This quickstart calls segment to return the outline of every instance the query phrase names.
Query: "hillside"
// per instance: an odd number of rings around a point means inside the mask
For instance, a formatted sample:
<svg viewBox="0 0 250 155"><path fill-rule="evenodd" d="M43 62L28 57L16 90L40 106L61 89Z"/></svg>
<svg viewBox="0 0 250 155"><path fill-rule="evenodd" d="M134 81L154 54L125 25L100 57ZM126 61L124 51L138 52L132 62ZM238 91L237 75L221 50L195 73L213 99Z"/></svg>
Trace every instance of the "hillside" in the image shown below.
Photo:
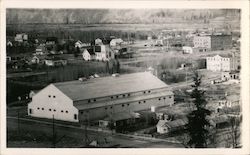
<svg viewBox="0 0 250 155"><path fill-rule="evenodd" d="M158 23L169 23L173 22L194 21L208 23L212 20L219 18L221 22L229 22L227 23L235 22L239 22L240 18L240 10L221 9L215 10L211 10L205 9L201 10L173 9L97 9L62 9L7 9L7 24L15 24L38 23L63 23L67 24L71 23L90 24L112 24L116 23L123 24L135 23L139 24Z"/></svg>

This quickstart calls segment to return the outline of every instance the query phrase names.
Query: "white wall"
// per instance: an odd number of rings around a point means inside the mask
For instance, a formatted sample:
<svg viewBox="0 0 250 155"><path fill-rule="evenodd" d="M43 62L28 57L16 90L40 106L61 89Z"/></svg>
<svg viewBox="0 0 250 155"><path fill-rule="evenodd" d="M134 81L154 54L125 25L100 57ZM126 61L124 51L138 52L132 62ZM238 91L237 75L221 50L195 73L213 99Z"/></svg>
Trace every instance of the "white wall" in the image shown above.
<svg viewBox="0 0 250 155"><path fill-rule="evenodd" d="M73 106L73 102L70 98L66 96L52 84L51 84L33 96L32 100L33 101L28 104L28 115L35 117L48 118L53 118L53 114L55 119L61 120L74 122L78 122L78 114L78 110ZM77 119L74 119L74 114L76 114L77 115ZM31 115L30 110L31 108L33 112Z"/></svg>

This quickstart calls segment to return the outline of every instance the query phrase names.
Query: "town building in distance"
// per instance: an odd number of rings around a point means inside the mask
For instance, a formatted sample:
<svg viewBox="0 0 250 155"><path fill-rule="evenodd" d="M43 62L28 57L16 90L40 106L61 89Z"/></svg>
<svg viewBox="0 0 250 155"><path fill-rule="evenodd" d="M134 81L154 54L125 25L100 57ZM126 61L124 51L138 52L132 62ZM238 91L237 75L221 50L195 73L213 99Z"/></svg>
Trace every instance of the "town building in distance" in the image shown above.
<svg viewBox="0 0 250 155"><path fill-rule="evenodd" d="M228 56L214 55L216 56L208 57L206 58L207 68L207 70L216 71L230 71L237 70L240 64L237 59L234 55L232 56Z"/></svg>
<svg viewBox="0 0 250 155"><path fill-rule="evenodd" d="M80 122L86 120L98 120L108 116L123 112L128 113L143 110L156 109L154 108L172 105L174 101L173 93L167 85L149 72L138 72L140 73L126 74L122 75L116 74L114 76L102 77L92 79L72 81L67 82L53 83L49 85L32 97L32 101L28 105L28 114L29 116L45 118L53 118L60 120L74 122Z"/></svg>
<svg viewBox="0 0 250 155"><path fill-rule="evenodd" d="M194 48L195 48L202 52L211 51L219 50L230 49L232 46L232 35L222 34L202 34L195 36L193 40Z"/></svg>

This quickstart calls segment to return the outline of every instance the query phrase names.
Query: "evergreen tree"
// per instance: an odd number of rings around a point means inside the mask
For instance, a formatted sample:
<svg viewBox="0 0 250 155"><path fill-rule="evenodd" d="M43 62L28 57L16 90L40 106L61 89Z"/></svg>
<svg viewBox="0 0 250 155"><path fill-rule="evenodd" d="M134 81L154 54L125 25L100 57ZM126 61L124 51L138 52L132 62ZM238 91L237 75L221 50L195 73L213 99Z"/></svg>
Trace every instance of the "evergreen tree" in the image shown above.
<svg viewBox="0 0 250 155"><path fill-rule="evenodd" d="M204 91L200 89L201 80L201 76L199 76L197 72L195 72L193 80L194 80L194 84L192 85L193 89L192 93L190 95L193 100L194 106L195 107L194 109L188 116L187 133L188 131L189 139L188 146L191 147L199 148L203 148L207 147L207 140L209 135L208 128L210 126L209 122L206 118L206 116L210 115L211 112L210 111L206 109L206 102L204 94L205 93Z"/></svg>

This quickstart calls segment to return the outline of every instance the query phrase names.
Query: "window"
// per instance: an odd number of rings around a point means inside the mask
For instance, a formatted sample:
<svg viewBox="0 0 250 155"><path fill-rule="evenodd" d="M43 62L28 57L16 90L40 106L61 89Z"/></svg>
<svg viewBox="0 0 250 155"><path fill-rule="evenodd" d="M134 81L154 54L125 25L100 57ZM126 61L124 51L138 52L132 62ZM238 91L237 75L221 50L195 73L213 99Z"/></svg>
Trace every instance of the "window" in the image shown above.
<svg viewBox="0 0 250 155"><path fill-rule="evenodd" d="M117 98L119 98L118 94L116 97Z"/></svg>
<svg viewBox="0 0 250 155"><path fill-rule="evenodd" d="M82 114L83 114L83 111L79 112Z"/></svg>
<svg viewBox="0 0 250 155"><path fill-rule="evenodd" d="M96 102L96 99L94 99L94 102Z"/></svg>
<svg viewBox="0 0 250 155"><path fill-rule="evenodd" d="M163 99L165 100L167 98L164 97Z"/></svg>
<svg viewBox="0 0 250 155"><path fill-rule="evenodd" d="M107 107L105 107L105 110L107 110Z"/></svg>
<svg viewBox="0 0 250 155"><path fill-rule="evenodd" d="M55 112L56 112L56 109L52 110Z"/></svg>
<svg viewBox="0 0 250 155"><path fill-rule="evenodd" d="M161 98L157 99L160 100L161 100Z"/></svg>
<svg viewBox="0 0 250 155"><path fill-rule="evenodd" d="M74 119L77 120L77 114L74 114Z"/></svg>
<svg viewBox="0 0 250 155"><path fill-rule="evenodd" d="M51 111L51 109L48 110Z"/></svg>
<svg viewBox="0 0 250 155"><path fill-rule="evenodd" d="M67 113L68 113L67 109L66 112Z"/></svg>
<svg viewBox="0 0 250 155"><path fill-rule="evenodd" d="M29 109L29 113L32 114L33 114L33 110L31 109Z"/></svg>
<svg viewBox="0 0 250 155"><path fill-rule="evenodd" d="M37 109L39 110L41 108L38 107Z"/></svg>
<svg viewBox="0 0 250 155"><path fill-rule="evenodd" d="M111 96L111 99L113 99L113 96Z"/></svg>
<svg viewBox="0 0 250 155"><path fill-rule="evenodd" d="M41 109L44 110L44 108Z"/></svg>
<svg viewBox="0 0 250 155"><path fill-rule="evenodd" d="M130 94L127 95L130 96Z"/></svg>
<svg viewBox="0 0 250 155"><path fill-rule="evenodd" d="M61 110L62 113L65 111Z"/></svg>
<svg viewBox="0 0 250 155"><path fill-rule="evenodd" d="M146 101L142 101L145 103L146 103Z"/></svg>
<svg viewBox="0 0 250 155"><path fill-rule="evenodd" d="M170 95L169 98L172 98Z"/></svg>
<svg viewBox="0 0 250 155"><path fill-rule="evenodd" d="M124 104L122 104L122 107L124 107Z"/></svg>
<svg viewBox="0 0 250 155"><path fill-rule="evenodd" d="M138 103L140 104L142 102L139 101Z"/></svg>
<svg viewBox="0 0 250 155"><path fill-rule="evenodd" d="M149 89L148 93L152 92L150 91Z"/></svg>
<svg viewBox="0 0 250 155"><path fill-rule="evenodd" d="M123 94L123 97L125 97L125 94Z"/></svg>
<svg viewBox="0 0 250 155"><path fill-rule="evenodd" d="M49 99L51 96L52 95L48 95Z"/></svg>
<svg viewBox="0 0 250 155"><path fill-rule="evenodd" d="M53 98L57 97L55 96L54 94Z"/></svg>
<svg viewBox="0 0 250 155"><path fill-rule="evenodd" d="M112 107L111 105L110 109L114 108Z"/></svg>
<svg viewBox="0 0 250 155"><path fill-rule="evenodd" d="M92 101L88 100L88 104L89 103Z"/></svg>
<svg viewBox="0 0 250 155"><path fill-rule="evenodd" d="M147 91L142 92L145 94L146 92Z"/></svg>
<svg viewBox="0 0 250 155"><path fill-rule="evenodd" d="M127 104L128 107L130 104Z"/></svg>

